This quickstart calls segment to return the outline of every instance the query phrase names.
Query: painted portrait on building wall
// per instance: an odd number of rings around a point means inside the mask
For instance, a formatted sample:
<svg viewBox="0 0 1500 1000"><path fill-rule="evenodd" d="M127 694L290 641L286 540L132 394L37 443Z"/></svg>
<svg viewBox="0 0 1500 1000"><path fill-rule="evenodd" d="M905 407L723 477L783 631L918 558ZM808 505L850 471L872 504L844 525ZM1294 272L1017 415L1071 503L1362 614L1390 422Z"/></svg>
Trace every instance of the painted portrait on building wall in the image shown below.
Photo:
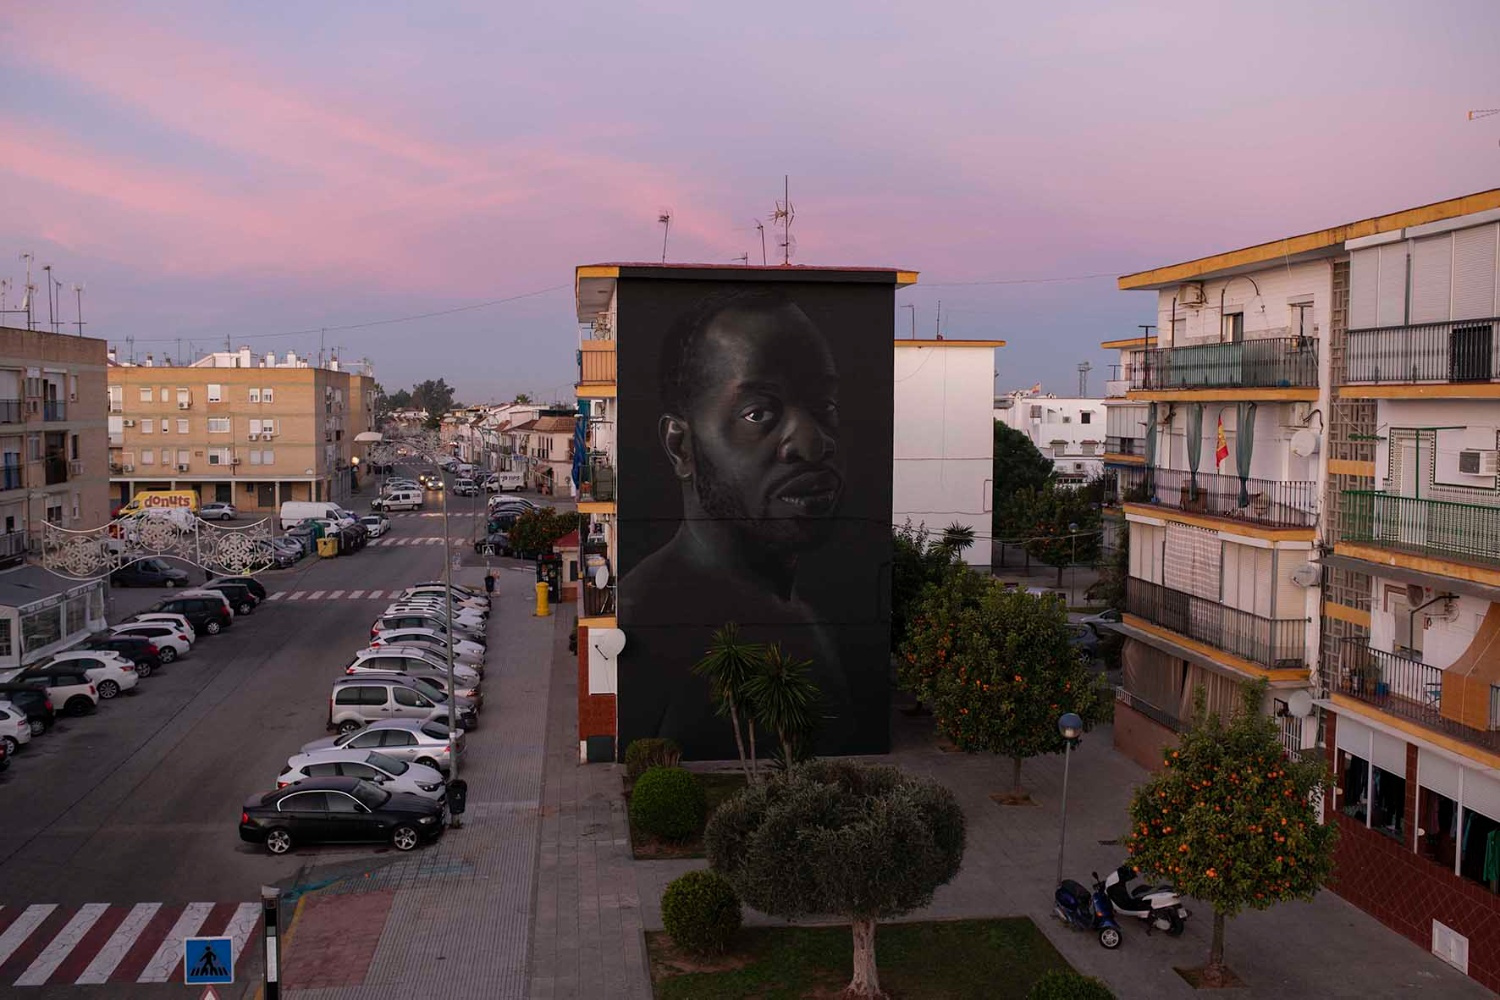
<svg viewBox="0 0 1500 1000"><path fill-rule="evenodd" d="M671 736L693 757L734 756L732 732L715 712L705 684L690 673L717 627L734 621L749 642L778 642L789 655L808 661L822 698L817 746L821 752L876 752L887 744L891 452L893 283L837 279L861 272L813 272L799 280L695 280L684 278L621 280L619 303L619 621L629 640L620 662L619 746L645 736Z"/></svg>

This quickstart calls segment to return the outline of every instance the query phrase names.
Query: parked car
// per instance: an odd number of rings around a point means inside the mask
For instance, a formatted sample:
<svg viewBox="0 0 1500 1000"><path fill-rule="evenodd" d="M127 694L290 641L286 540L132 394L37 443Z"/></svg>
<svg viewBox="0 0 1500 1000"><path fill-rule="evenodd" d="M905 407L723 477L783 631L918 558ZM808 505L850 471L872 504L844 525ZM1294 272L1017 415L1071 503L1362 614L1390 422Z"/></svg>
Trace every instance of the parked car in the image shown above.
<svg viewBox="0 0 1500 1000"><path fill-rule="evenodd" d="M222 582L242 585L249 589L259 602L267 600L268 592L263 583L253 576L245 575L239 576L223 576L217 577L210 581L210 586Z"/></svg>
<svg viewBox="0 0 1500 1000"><path fill-rule="evenodd" d="M411 645L387 645L379 647L369 647L357 651L346 668L346 675L365 670L404 672L411 670L430 670L440 673L446 672L446 657L428 647ZM484 673L481 666L455 663L454 672L455 680L469 687L477 687Z"/></svg>
<svg viewBox="0 0 1500 1000"><path fill-rule="evenodd" d="M235 612L235 607L229 596L221 590L203 587L188 590L183 592L182 596L209 599L217 598L223 606L232 616Z"/></svg>
<svg viewBox="0 0 1500 1000"><path fill-rule="evenodd" d="M482 645L488 645L484 634L457 627L450 629L446 621L428 610L409 612L386 613L376 619L371 628L371 638L377 636L380 632L394 629L414 627L432 629L444 635L452 634L458 638Z"/></svg>
<svg viewBox="0 0 1500 1000"><path fill-rule="evenodd" d="M459 727L468 729L477 724L477 711L471 699L451 699L430 683L419 684L416 679L391 671L382 671L372 675L354 674L338 679L333 685L330 695L328 728L342 732L348 732L376 722L392 719L431 720L447 729L450 711L456 712Z"/></svg>
<svg viewBox="0 0 1500 1000"><path fill-rule="evenodd" d="M381 514L373 514L360 517L360 523L364 525L372 539L382 537L389 529L391 524L390 520Z"/></svg>
<svg viewBox="0 0 1500 1000"><path fill-rule="evenodd" d="M232 503L224 502L210 502L202 504L199 510L199 516L206 520L234 520L238 515L237 509Z"/></svg>
<svg viewBox="0 0 1500 1000"><path fill-rule="evenodd" d="M0 745L7 757L14 755L20 747L29 743L33 736L32 728L26 714L18 707L7 701L0 700Z"/></svg>
<svg viewBox="0 0 1500 1000"><path fill-rule="evenodd" d="M435 648L440 654L445 656L448 642L447 637L430 628L410 628L379 632L370 642L370 647L375 648L390 645L420 645ZM483 664L486 654L485 648L478 644L458 639L454 644L454 658L460 662Z"/></svg>
<svg viewBox="0 0 1500 1000"><path fill-rule="evenodd" d="M111 700L124 691L132 690L137 686L139 675L133 662L125 656L110 650L69 650L58 653L46 660L22 669L9 679L17 681L40 680L52 687L51 678L81 674L86 678L99 700ZM69 699L63 697L65 707Z"/></svg>
<svg viewBox="0 0 1500 1000"><path fill-rule="evenodd" d="M442 774L436 769L395 759L377 751L338 749L293 755L277 778L277 789L311 778L352 777L369 781L390 791L420 795L440 802L445 797L445 784Z"/></svg>
<svg viewBox="0 0 1500 1000"><path fill-rule="evenodd" d="M445 774L449 772L448 761L450 757L448 728L438 723L407 719L392 719L372 723L363 729L312 741L302 746L301 752L310 752L335 747L345 747L353 749L376 749L395 758L434 767ZM460 730L455 735L454 745L460 759L464 753L464 733Z"/></svg>
<svg viewBox="0 0 1500 1000"><path fill-rule="evenodd" d="M166 612L185 617L197 632L215 636L232 625L233 616L222 594L214 592L214 596L190 595L179 595L159 601L144 610L148 613Z"/></svg>
<svg viewBox="0 0 1500 1000"><path fill-rule="evenodd" d="M232 611L237 615L247 615L252 613L261 602L248 587L242 584L219 581L211 581L199 589L205 592L215 592L223 594L228 601Z"/></svg>
<svg viewBox="0 0 1500 1000"><path fill-rule="evenodd" d="M186 634L190 642L196 642L198 637L197 631L187 617L181 614L153 611L149 609L130 616L123 620L122 624L131 624L145 622L163 622L171 625Z"/></svg>
<svg viewBox="0 0 1500 1000"><path fill-rule="evenodd" d="M275 568L285 568L293 565L307 553L302 541L297 538L284 536L271 539L272 555L272 561Z"/></svg>
<svg viewBox="0 0 1500 1000"><path fill-rule="evenodd" d="M455 583L451 585L454 592L472 598L488 598L486 592L481 588L471 587ZM426 580L410 584L409 588L441 588L447 585L443 580Z"/></svg>
<svg viewBox="0 0 1500 1000"><path fill-rule="evenodd" d="M49 674L44 678L24 680L15 677L7 678L7 683L0 687L9 688L13 685L37 684L46 690L49 701L64 714L78 716L91 713L97 706L98 694L94 685L82 671L75 668L71 670L60 670Z"/></svg>
<svg viewBox="0 0 1500 1000"><path fill-rule="evenodd" d="M403 488L388 492L372 500L370 505L371 509L384 512L395 510L414 510L421 509L424 504L424 498L420 488L409 489Z"/></svg>
<svg viewBox="0 0 1500 1000"><path fill-rule="evenodd" d="M479 486L471 479L463 478L456 481L453 487L453 494L459 496L476 496L480 491Z"/></svg>
<svg viewBox="0 0 1500 1000"><path fill-rule="evenodd" d="M414 688L436 701L445 702L450 697L446 671L424 665L404 672L380 671L359 672L345 676L344 681L353 682L376 678L394 679ZM455 674L456 700L460 727L467 730L476 727L478 713L482 710L483 700L482 692L477 684L470 684ZM446 723L446 713L439 721Z"/></svg>
<svg viewBox="0 0 1500 1000"><path fill-rule="evenodd" d="M138 586L161 587L186 587L189 582L189 575L185 570L171 566L160 558L149 558L120 567L111 573L110 577L112 585L121 587Z"/></svg>
<svg viewBox="0 0 1500 1000"><path fill-rule="evenodd" d="M143 636L114 634L111 630L92 634L76 646L74 650L94 650L115 652L132 662L135 668L136 676L143 679L149 676L164 663L159 648L151 639ZM102 688L102 682L95 682L101 685L101 696L105 697Z"/></svg>
<svg viewBox="0 0 1500 1000"><path fill-rule="evenodd" d="M155 646L160 662L164 664L173 662L189 653L193 641L189 634L166 621L128 621L109 628L111 635L144 639Z"/></svg>
<svg viewBox="0 0 1500 1000"><path fill-rule="evenodd" d="M408 851L440 835L445 825L445 806L424 796L385 790L367 781L351 777L314 778L247 800L240 819L240 838L247 842L264 844L269 852L280 856L299 843L388 842L401 851Z"/></svg>
<svg viewBox="0 0 1500 1000"><path fill-rule="evenodd" d="M1099 626L1118 623L1122 620L1120 610L1110 608L1098 613L1083 617L1079 621L1092 627L1098 632Z"/></svg>
<svg viewBox="0 0 1500 1000"><path fill-rule="evenodd" d="M33 682L15 683L0 683L0 699L12 704L26 716L33 736L40 736L55 723L56 712L48 690L44 684Z"/></svg>
<svg viewBox="0 0 1500 1000"><path fill-rule="evenodd" d="M1092 664L1099 656L1099 639L1092 627L1081 623L1071 622L1066 624L1071 645L1085 656L1088 662Z"/></svg>
<svg viewBox="0 0 1500 1000"><path fill-rule="evenodd" d="M482 537L474 542L474 551L476 555L487 556L509 556L511 551L509 535L503 530L492 530Z"/></svg>
<svg viewBox="0 0 1500 1000"><path fill-rule="evenodd" d="M455 606L480 611L487 615L490 609L490 603L486 596L475 596L455 588L451 593ZM418 584L407 587L402 593L402 598L432 597L442 601L446 599L448 593L441 584Z"/></svg>

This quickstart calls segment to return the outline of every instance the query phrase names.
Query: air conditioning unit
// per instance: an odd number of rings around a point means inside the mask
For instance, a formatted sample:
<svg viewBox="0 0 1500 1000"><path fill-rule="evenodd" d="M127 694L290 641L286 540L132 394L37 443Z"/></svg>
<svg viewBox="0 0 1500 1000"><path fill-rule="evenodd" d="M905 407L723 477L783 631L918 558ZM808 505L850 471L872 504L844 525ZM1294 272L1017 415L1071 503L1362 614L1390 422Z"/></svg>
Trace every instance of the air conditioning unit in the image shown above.
<svg viewBox="0 0 1500 1000"><path fill-rule="evenodd" d="M135 469L134 465L126 464L122 466L123 473L134 473Z"/></svg>
<svg viewBox="0 0 1500 1000"><path fill-rule="evenodd" d="M72 460L69 464L69 470L70 474L75 476L82 475L83 471L83 462L80 460Z"/></svg>
<svg viewBox="0 0 1500 1000"><path fill-rule="evenodd" d="M77 392L69 393L69 402L77 402ZM75 513L75 517L77 516Z"/></svg>
<svg viewBox="0 0 1500 1000"><path fill-rule="evenodd" d="M1493 477L1500 473L1500 451L1492 450L1480 450L1466 449L1460 451L1458 457L1458 468L1460 473L1468 475Z"/></svg>
<svg viewBox="0 0 1500 1000"><path fill-rule="evenodd" d="M176 467L178 472L182 472L185 473L189 471L189 464L178 464Z"/></svg>
<svg viewBox="0 0 1500 1000"><path fill-rule="evenodd" d="M253 441L257 441L260 439L260 435L257 433L250 433L248 436L248 440Z"/></svg>
<svg viewBox="0 0 1500 1000"><path fill-rule="evenodd" d="M127 428L132 428L136 426L136 420L127 418L122 421L122 425Z"/></svg>
<svg viewBox="0 0 1500 1000"><path fill-rule="evenodd" d="M189 410L192 405L190 401L178 401L177 405L179 410Z"/></svg>
<svg viewBox="0 0 1500 1000"><path fill-rule="evenodd" d="M1414 608L1424 603L1428 600L1428 590L1419 584L1408 584L1406 588L1406 602L1410 607Z"/></svg>
<svg viewBox="0 0 1500 1000"><path fill-rule="evenodd" d="M1180 286L1178 290L1178 301L1180 305L1189 306L1201 306L1205 304L1206 298L1204 287L1201 283L1187 283Z"/></svg>
<svg viewBox="0 0 1500 1000"><path fill-rule="evenodd" d="M232 465L240 465L243 460L239 457L234 457L231 462Z"/></svg>

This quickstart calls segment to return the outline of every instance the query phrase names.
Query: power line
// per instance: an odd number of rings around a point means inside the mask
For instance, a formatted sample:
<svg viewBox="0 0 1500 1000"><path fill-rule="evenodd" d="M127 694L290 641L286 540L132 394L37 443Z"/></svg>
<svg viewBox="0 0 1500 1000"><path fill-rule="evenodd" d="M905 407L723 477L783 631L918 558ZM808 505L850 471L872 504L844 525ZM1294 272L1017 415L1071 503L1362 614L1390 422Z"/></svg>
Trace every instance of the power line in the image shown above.
<svg viewBox="0 0 1500 1000"><path fill-rule="evenodd" d="M999 279L941 282L922 282L916 287L923 288L1036 284L1079 281L1118 277L1116 272L1101 272L1091 274L1029 278Z"/></svg>

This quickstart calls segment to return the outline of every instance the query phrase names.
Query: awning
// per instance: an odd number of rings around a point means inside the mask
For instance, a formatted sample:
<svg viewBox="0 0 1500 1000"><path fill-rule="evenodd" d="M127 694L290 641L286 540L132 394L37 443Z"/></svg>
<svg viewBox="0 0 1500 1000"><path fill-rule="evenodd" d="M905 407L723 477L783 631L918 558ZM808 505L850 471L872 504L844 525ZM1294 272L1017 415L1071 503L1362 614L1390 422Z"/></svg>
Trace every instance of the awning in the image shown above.
<svg viewBox="0 0 1500 1000"><path fill-rule="evenodd" d="M1402 579L1428 587L1439 593L1450 592L1463 594L1491 602L1500 602L1500 588L1447 576L1391 566L1339 554L1329 554L1322 557L1321 562L1332 567L1369 575Z"/></svg>

